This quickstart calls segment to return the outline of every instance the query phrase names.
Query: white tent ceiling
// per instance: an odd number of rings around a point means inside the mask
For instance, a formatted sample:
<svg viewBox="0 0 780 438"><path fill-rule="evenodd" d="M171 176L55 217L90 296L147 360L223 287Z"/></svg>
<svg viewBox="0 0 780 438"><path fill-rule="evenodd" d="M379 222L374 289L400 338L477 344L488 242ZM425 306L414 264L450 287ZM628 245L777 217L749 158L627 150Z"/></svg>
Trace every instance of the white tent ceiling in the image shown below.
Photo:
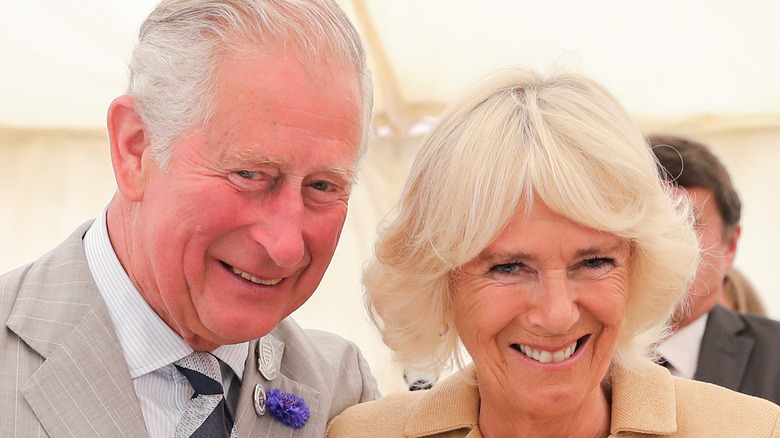
<svg viewBox="0 0 780 438"><path fill-rule="evenodd" d="M473 79L498 67L520 64L544 67L554 63L582 71L597 78L620 97L632 114L654 117L684 117L703 114L780 114L780 58L777 54L780 37L780 2L769 0L703 0L639 2L616 0L579 1L459 0L363 0L397 80L399 94L408 103L448 102ZM125 66L137 27L157 1L153 0L115 1L95 0L0 0L0 121L0 125L102 128L107 104L124 89L126 74ZM354 14L354 0L341 0L346 10ZM380 88L387 85L387 77L378 77ZM384 96L378 92L379 109L383 108Z"/></svg>

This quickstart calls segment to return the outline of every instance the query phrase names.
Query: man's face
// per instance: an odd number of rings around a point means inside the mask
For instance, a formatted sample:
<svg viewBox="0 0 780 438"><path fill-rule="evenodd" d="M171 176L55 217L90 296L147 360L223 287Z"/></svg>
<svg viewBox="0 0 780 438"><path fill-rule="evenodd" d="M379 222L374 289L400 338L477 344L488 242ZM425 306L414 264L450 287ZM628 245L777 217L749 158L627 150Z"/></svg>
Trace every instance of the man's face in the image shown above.
<svg viewBox="0 0 780 438"><path fill-rule="evenodd" d="M698 267L695 279L689 292L688 303L688 311L676 316L682 327L692 322L702 315L709 312L719 301L723 293L723 280L725 273L731 266L734 260L739 233L738 229L724 237L724 225L712 191L708 189L694 187L681 190L690 198L696 217L696 224L699 240L702 250L702 257Z"/></svg>
<svg viewBox="0 0 780 438"><path fill-rule="evenodd" d="M142 199L137 205L135 240L130 257L135 282L153 309L196 350L210 350L219 345L242 342L266 334L309 298L319 283L333 255L346 215L355 161L361 137L361 93L357 74L349 68L329 65L312 75L293 57L278 53L253 59L227 58L218 68L216 109L204 128L184 134L174 140L174 151L168 171L158 169L148 149L143 156L145 178Z"/></svg>

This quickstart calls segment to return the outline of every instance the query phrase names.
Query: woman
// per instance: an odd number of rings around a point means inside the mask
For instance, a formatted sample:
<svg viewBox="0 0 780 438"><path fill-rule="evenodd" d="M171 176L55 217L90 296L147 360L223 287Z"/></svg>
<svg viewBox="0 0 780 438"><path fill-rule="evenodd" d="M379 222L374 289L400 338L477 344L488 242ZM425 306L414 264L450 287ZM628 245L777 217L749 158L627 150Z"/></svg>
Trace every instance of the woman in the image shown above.
<svg viewBox="0 0 780 438"><path fill-rule="evenodd" d="M672 378L666 369L647 360L648 347L663 334L665 321L684 293L698 263L698 249L690 207L659 182L653 157L642 135L613 96L591 80L573 74L539 75L523 70L508 70L493 76L451 108L420 148L394 219L378 237L375 258L365 270L367 301L372 317L401 364L428 364L428 371L436 375L456 355L461 342L474 361L430 390L398 394L348 409L331 423L328 437L508 437L703 436L779 437L780 408L773 404L702 383Z"/></svg>

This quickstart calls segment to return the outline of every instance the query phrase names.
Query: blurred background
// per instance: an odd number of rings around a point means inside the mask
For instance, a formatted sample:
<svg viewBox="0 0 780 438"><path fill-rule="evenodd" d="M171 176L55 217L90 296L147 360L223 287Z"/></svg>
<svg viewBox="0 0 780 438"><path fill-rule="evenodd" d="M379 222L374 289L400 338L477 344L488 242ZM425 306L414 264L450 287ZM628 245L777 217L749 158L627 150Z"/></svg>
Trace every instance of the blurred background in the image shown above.
<svg viewBox="0 0 780 438"><path fill-rule="evenodd" d="M350 205L350 211L339 248L318 292L294 315L301 325L336 332L356 342L366 355L385 393L405 388L399 370L366 317L362 305L360 272L370 254L376 226L395 203L416 147L444 107L476 79L497 68L522 64L543 70L558 65L592 76L617 95L645 132L683 134L710 145L725 162L743 199L742 236L735 264L754 284L772 317L780 318L780 295L774 289L780 282L776 251L780 243L780 93L780 3L773 0L705 0L634 2L615 0L533 2L512 0L341 0L366 40L376 80L375 136ZM115 190L108 152L105 116L110 101L125 91L128 59L138 27L157 1L53 0L0 0L0 253L0 273L32 261L64 239L79 224L96 216Z"/></svg>

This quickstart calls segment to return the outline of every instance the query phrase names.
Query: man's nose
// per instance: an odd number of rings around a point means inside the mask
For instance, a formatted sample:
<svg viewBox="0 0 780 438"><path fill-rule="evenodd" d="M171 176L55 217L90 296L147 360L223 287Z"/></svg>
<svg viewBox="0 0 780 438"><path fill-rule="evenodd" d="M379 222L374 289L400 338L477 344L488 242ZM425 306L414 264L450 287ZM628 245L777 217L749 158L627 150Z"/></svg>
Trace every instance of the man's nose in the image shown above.
<svg viewBox="0 0 780 438"><path fill-rule="evenodd" d="M300 185L284 183L276 190L258 202L260 211L256 222L251 229L251 237L263 246L274 263L281 267L294 267L304 256L303 223L304 205Z"/></svg>
<svg viewBox="0 0 780 438"><path fill-rule="evenodd" d="M566 333L579 321L580 313L577 301L577 293L569 283L565 275L556 275L554 276L546 276L532 293L532 308L529 313L529 323L549 334L561 334Z"/></svg>

